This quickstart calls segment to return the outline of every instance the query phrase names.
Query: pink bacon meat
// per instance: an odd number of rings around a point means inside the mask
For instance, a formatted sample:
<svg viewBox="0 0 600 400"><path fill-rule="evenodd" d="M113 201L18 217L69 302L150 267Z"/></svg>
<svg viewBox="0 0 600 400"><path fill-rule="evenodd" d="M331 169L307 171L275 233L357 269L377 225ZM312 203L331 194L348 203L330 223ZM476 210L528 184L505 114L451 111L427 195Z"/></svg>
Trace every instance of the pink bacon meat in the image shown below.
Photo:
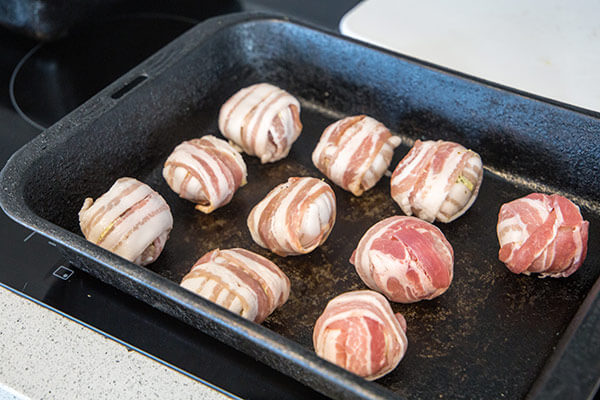
<svg viewBox="0 0 600 400"><path fill-rule="evenodd" d="M559 195L548 195L537 193L533 193L522 198L503 204L499 213L497 228L497 233L500 246L499 258L508 268L511 272L527 274L534 273L540 273L542 277L567 277L576 271L583 263L586 257L589 222L583 220L579 208L569 200Z"/></svg>
<svg viewBox="0 0 600 400"><path fill-rule="evenodd" d="M224 140L209 135L198 139L193 139L179 144L167 159L163 169L163 176L172 190L179 194L184 199L197 203L196 209L205 213L209 213L218 208L229 203L238 188L246 184L247 170L243 159L239 152Z"/></svg>
<svg viewBox="0 0 600 400"><path fill-rule="evenodd" d="M411 150L400 162L393 173L391 181L391 193L392 197L406 215L414 215L430 223L436 220L447 223L452 221L464 214L471 206L475 200L482 182L483 170L481 159L478 154L456 143L444 141L423 141L417 140Z"/></svg>
<svg viewBox="0 0 600 400"><path fill-rule="evenodd" d="M453 249L441 231L433 225L413 217L395 216L383 220L371 227L361 239L350 260L362 280L370 288L380 292L393 302L410 303L426 299L432 299L444 293L450 285L453 277Z"/></svg>
<svg viewBox="0 0 600 400"><path fill-rule="evenodd" d="M342 119L328 126L323 133L312 155L313 163L317 168L337 185L357 196L373 187L380 179L387 170L392 159L394 150L401 142L400 137L392 135L384 125L373 118L363 115L359 115Z"/></svg>
<svg viewBox="0 0 600 400"><path fill-rule="evenodd" d="M300 104L297 99L287 92L275 86L265 83L260 83L240 90L231 97L222 107L219 114L219 129L223 135L243 149L247 154L259 157L262 163L274 162L286 157L302 129L299 115L300 111Z"/></svg>
<svg viewBox="0 0 600 400"><path fill-rule="evenodd" d="M309 177L292 177L285 183L279 185L269 192L266 197L253 208L248 216L247 223L253 239L259 245L281 256L305 254L312 251L326 240L332 229L335 222L336 212L335 194L328 184L318 179Z"/></svg>
<svg viewBox="0 0 600 400"><path fill-rule="evenodd" d="M290 293L290 281L277 265L257 254L241 248L235 248L226 250L214 250L206 254L195 263L191 270L182 280L181 286L247 319L260 323L279 307L287 301Z"/></svg>
<svg viewBox="0 0 600 400"><path fill-rule="evenodd" d="M91 198L86 198L82 208L79 213L80 227L86 239L138 265L146 265L156 260L162 251L173 226L173 219L168 205L160 195L147 185L132 178L119 178L109 190L95 201Z"/></svg>
<svg viewBox="0 0 600 400"><path fill-rule="evenodd" d="M335 364L369 380L375 380L394 370L403 357L407 349L406 324L404 317L400 313L394 314L387 300L381 294L368 290L360 290L342 294L329 301L323 313L316 322L313 333L313 342L316 354Z"/></svg>

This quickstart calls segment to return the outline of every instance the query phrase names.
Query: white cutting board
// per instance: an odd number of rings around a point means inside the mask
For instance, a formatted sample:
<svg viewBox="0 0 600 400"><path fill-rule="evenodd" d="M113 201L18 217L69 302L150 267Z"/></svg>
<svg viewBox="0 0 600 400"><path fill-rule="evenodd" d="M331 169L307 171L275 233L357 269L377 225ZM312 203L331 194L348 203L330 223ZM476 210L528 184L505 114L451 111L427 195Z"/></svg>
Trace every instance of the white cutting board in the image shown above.
<svg viewBox="0 0 600 400"><path fill-rule="evenodd" d="M346 14L340 22L340 30L345 35L426 61L528 92L591 110L600 112L600 0L499 0L495 1L457 0L365 0Z"/></svg>

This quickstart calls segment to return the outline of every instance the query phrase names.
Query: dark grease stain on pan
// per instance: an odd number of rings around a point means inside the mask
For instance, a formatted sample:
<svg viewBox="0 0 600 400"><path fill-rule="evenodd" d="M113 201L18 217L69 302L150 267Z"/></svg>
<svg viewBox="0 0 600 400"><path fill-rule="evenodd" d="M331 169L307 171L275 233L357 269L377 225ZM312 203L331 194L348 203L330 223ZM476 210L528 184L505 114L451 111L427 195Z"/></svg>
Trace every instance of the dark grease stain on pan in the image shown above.
<svg viewBox="0 0 600 400"><path fill-rule="evenodd" d="M359 199L333 185L337 200L337 221L326 243L308 255L280 258L254 244L245 223L249 211L270 190L291 176L321 176L309 158L324 128L339 117L367 112L407 140L396 151L392 169L409 150L409 143L418 138L454 140L480 153L487 169L477 201L466 214L450 224L438 224L456 251L454 280L448 291L438 298L409 305L393 304L394 310L405 315L408 326L409 350L396 370L376 382L408 399L455 398L524 398L599 275L599 205L589 199L598 198L599 185L590 171L599 155L593 133L600 125L597 119L489 87L289 23L267 20L232 26L206 40L200 28L180 40L203 43L172 67L151 77L75 135L64 137L24 174L24 195L28 207L40 216L80 236L77 214L85 196L98 197L121 175L133 176L147 183L163 195L171 207L176 223L161 257L147 268L178 284L197 258L213 248L243 247L269 257L291 278L291 299L266 320L263 325L311 350L313 324L331 298L345 291L365 288L348 260L363 233L382 218L402 214L389 195L389 178L385 178ZM205 134L217 134L218 107L239 88L267 80L301 98L303 132L286 160L261 166L256 158L244 156L249 171L248 184L238 191L230 204L208 215L195 211L193 205L171 191L161 176L162 164L178 142ZM498 245L495 230L500 205L537 189L552 187L573 199L584 199L583 215L590 223L588 258L579 272L566 279L542 279L511 274L497 259ZM304 370L310 382L312 371Z"/></svg>

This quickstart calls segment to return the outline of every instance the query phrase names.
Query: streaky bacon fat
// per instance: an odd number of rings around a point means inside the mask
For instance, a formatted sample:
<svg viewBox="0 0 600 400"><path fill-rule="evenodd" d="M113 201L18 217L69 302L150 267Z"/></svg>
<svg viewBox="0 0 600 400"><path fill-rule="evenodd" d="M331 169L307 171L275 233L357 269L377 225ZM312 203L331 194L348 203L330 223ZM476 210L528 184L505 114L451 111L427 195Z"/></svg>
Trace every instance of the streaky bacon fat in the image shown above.
<svg viewBox="0 0 600 400"><path fill-rule="evenodd" d="M525 274L540 273L542 277L567 277L576 271L584 262L587 252L587 243L589 222L583 220L579 208L569 200L562 196L554 194L550 195L533 193L522 198L503 204L498 215L497 233L500 246L499 258L512 272Z"/></svg>
<svg viewBox="0 0 600 400"><path fill-rule="evenodd" d="M243 158L235 148L225 141L210 135L201 138L185 141L177 146L166 161L163 170L163 176L172 190L179 194L184 199L197 203L196 209L205 213L209 213L229 203L238 188L246 184L247 171Z"/></svg>
<svg viewBox="0 0 600 400"><path fill-rule="evenodd" d="M336 209L335 194L329 185L321 180L310 177L290 177L287 182L279 185L269 192L266 197L251 210L247 220L248 227L254 241L262 247L269 249L280 256L297 255L309 253L319 246L327 239L334 225L336 216Z"/></svg>
<svg viewBox="0 0 600 400"><path fill-rule="evenodd" d="M206 254L196 262L189 273L182 279L181 286L247 319L260 323L274 311L286 302L290 293L290 281L277 265L262 256L247 250L238 248L224 250L216 249Z"/></svg>
<svg viewBox="0 0 600 400"><path fill-rule="evenodd" d="M240 90L224 103L220 110L218 123L221 133L236 144L247 154L259 157L262 163L275 162L287 156L293 144L300 134L302 127L300 120L300 104L297 99L287 92L277 87L267 83L259 83Z"/></svg>
<svg viewBox="0 0 600 400"><path fill-rule="evenodd" d="M481 159L478 154L456 143L444 141L423 141L417 140L411 150L400 162L394 171L391 180L391 193L392 197L406 215L414 215L428 222L438 221L448 223L459 217L469 209L475 200L482 182L483 170Z"/></svg>
<svg viewBox="0 0 600 400"><path fill-rule="evenodd" d="M363 192L368 190L376 184L387 170L392 159L394 150L401 142L401 138L392 134L382 123L370 117L362 115L345 118L335 122L325 129L312 155L312 161L317 168L337 185L357 196L361 196Z"/></svg>
<svg viewBox="0 0 600 400"><path fill-rule="evenodd" d="M160 195L147 185L133 178L124 177L117 180L110 189L95 201L91 198L86 198L82 208L79 213L80 227L86 239L138 265L146 265L156 260L162 251L173 226L173 219L168 205Z"/></svg>
<svg viewBox="0 0 600 400"><path fill-rule="evenodd" d="M453 277L453 249L441 231L433 225L414 217L394 216L383 220L371 227L361 239L350 260L364 283L370 288L382 293L393 302L409 303L434 298L444 293L450 285Z"/></svg>
<svg viewBox="0 0 600 400"><path fill-rule="evenodd" d="M388 302L381 294L367 290L343 293L330 301L323 312L316 322L313 333L313 344L317 355L348 370L369 380L375 380L394 370L405 354L408 343L406 335L406 321L400 313L394 314Z"/></svg>

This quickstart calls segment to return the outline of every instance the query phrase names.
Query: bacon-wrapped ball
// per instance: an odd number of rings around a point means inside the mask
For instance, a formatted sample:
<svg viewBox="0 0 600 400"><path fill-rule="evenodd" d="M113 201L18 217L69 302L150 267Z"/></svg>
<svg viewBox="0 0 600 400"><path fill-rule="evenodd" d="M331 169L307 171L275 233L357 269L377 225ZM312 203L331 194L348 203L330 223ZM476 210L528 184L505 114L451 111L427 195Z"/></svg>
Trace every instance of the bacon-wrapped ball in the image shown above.
<svg viewBox="0 0 600 400"><path fill-rule="evenodd" d="M166 161L163 170L163 176L172 190L179 194L184 199L197 203L196 209L205 213L209 213L220 207L229 203L238 188L246 184L247 169L243 159L239 152L228 143L211 135L200 138L185 141L177 146Z"/></svg>
<svg viewBox="0 0 600 400"><path fill-rule="evenodd" d="M388 302L381 294L367 290L362 290L341 294L330 301L316 323L313 332L313 342L316 353L321 357L369 380L375 380L385 375L395 369L407 350L406 323L404 317L399 313L394 314Z"/></svg>
<svg viewBox="0 0 600 400"><path fill-rule="evenodd" d="M423 141L417 140L413 147L398 165L393 173L391 181L391 195L406 215L414 215L428 222L436 220L447 223L459 217L467 211L476 199L483 178L483 169L480 155L456 143L444 141Z"/></svg>
<svg viewBox="0 0 600 400"><path fill-rule="evenodd" d="M361 239L350 260L362 280L370 288L380 292L393 302L410 303L426 299L432 299L444 293L450 285L453 277L453 249L441 231L433 225L413 217L395 216L383 220L371 227Z"/></svg>
<svg viewBox="0 0 600 400"><path fill-rule="evenodd" d="M292 177L285 183L279 185L269 192L266 197L253 208L248 216L247 223L253 239L259 245L281 256L305 254L312 251L326 240L332 229L335 222L336 212L335 194L329 185L321 180L309 177Z"/></svg>
<svg viewBox="0 0 600 400"><path fill-rule="evenodd" d="M243 149L247 154L259 157L262 163L274 162L286 157L302 129L299 115L300 111L300 104L297 99L287 92L275 86L265 83L260 83L240 90L229 99L221 108L218 122L221 133Z"/></svg>
<svg viewBox="0 0 600 400"><path fill-rule="evenodd" d="M372 118L364 115L346 117L328 126L323 133L312 155L312 161L317 168L337 185L357 196L361 196L363 192L368 190L375 185L387 170L392 159L394 150L401 142L401 138L393 135L383 124Z"/></svg>
<svg viewBox="0 0 600 400"><path fill-rule="evenodd" d="M273 263L267 259L253 252L239 248L223 250L216 249L206 254L195 263L191 270L182 280L181 286L247 319L260 323L276 309L286 302L290 293L290 282L287 276Z"/></svg>
<svg viewBox="0 0 600 400"><path fill-rule="evenodd" d="M567 277L576 271L582 264L586 258L589 221L583 220L578 207L569 200L559 195L549 195L534 193L502 205L499 214L497 228L497 234L500 245L499 258L508 268L512 273L522 273L528 275L532 273L540 273L542 277Z"/></svg>
<svg viewBox="0 0 600 400"><path fill-rule="evenodd" d="M80 227L86 239L136 264L144 266L155 261L162 251L173 225L173 219L168 205L160 195L147 185L133 178L124 177L117 180L111 188L94 202L93 198L86 198L82 208L79 213Z"/></svg>

